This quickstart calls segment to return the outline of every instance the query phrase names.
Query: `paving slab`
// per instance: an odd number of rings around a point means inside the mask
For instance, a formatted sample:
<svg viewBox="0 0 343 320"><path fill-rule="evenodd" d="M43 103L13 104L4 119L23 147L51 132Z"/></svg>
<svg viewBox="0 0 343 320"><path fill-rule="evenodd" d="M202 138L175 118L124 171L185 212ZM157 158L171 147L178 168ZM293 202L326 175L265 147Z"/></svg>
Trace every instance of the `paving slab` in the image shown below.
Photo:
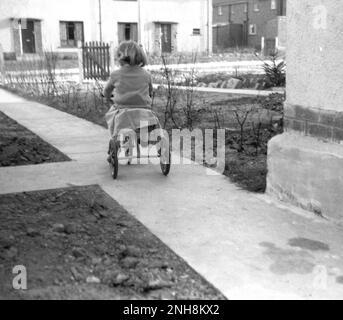
<svg viewBox="0 0 343 320"><path fill-rule="evenodd" d="M343 252L342 243L343 239L342 226L338 225L306 212L277 202L265 195L258 195L241 190L222 175L209 175L205 168L193 163L189 165L173 165L170 177L164 177L157 165L142 165L120 166L119 177L116 181L111 179L104 152L107 148L108 136L104 128L48 107L29 102L23 102L28 110L32 109L32 121L20 120L22 107L10 108L9 104L18 102L16 97L0 89L0 110L35 133L40 132L46 141L54 145L60 143L60 150L64 149L69 157L78 161L6 168L0 168L0 194L16 192L51 189L76 185L98 184L112 197L120 203L134 216L144 224L157 236L230 299L343 299ZM58 115L58 122L52 117L44 117L51 112ZM81 137L88 137L88 132L92 132L91 137L85 144ZM49 132L49 125L56 126L56 130ZM75 126L70 126L70 116Z"/></svg>

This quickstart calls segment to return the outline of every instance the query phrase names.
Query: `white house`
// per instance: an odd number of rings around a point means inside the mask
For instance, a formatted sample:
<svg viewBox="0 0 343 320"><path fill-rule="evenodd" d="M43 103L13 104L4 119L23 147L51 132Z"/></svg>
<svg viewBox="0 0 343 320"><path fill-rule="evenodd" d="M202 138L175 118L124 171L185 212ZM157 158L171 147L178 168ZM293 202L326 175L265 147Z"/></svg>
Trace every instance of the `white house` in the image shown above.
<svg viewBox="0 0 343 320"><path fill-rule="evenodd" d="M18 57L22 55L39 53L45 50L63 53L68 52L75 52L79 41L96 41L113 42L116 46L120 41L131 39L136 40L142 44L148 52L173 52L177 51L188 52L192 51L203 52L210 51L212 47L212 42L210 26L212 25L212 0L60 0L56 1L46 0L0 0L0 42L6 55Z"/></svg>

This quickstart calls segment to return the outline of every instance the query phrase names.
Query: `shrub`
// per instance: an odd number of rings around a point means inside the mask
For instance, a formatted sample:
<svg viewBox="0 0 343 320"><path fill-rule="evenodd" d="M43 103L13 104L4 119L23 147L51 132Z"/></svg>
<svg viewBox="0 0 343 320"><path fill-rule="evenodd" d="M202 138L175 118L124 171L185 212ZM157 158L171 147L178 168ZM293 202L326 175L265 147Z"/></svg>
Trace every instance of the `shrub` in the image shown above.
<svg viewBox="0 0 343 320"><path fill-rule="evenodd" d="M270 59L271 57L271 64L267 62L264 62L263 67L263 69L265 73L266 80L269 86L272 87L278 87L285 86L286 80L286 76L285 71L286 65L284 60L282 60L278 62L278 55L277 51L276 51L271 54Z"/></svg>

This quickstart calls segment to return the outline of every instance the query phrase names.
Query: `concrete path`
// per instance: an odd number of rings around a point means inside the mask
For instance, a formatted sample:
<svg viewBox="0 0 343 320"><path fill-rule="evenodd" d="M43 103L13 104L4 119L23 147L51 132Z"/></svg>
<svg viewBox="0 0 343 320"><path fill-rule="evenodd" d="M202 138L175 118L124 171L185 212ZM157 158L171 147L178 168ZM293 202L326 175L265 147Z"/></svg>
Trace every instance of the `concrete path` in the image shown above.
<svg viewBox="0 0 343 320"><path fill-rule="evenodd" d="M259 196L240 190L225 177L207 175L204 167L192 164L173 166L170 176L166 179L160 172L159 167L151 165L120 166L118 181L112 180L105 160L108 140L107 131L101 127L46 106L26 101L0 89L0 110L26 127L69 156L74 161L41 165L0 168L0 194L83 185L98 184L111 196L121 204L165 243L230 299L343 299L343 235L341 227L303 211L284 206L263 195Z"/></svg>

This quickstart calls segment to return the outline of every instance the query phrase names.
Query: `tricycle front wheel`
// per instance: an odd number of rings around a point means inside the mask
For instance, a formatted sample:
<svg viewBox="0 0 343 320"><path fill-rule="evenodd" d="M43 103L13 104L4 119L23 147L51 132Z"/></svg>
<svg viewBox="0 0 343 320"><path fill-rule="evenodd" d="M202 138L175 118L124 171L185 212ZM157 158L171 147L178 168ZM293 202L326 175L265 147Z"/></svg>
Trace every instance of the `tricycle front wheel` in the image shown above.
<svg viewBox="0 0 343 320"><path fill-rule="evenodd" d="M164 176L168 176L169 172L170 174L171 164L171 154L170 149L169 147L165 148L162 147L161 149L160 160L160 164L161 170Z"/></svg>

